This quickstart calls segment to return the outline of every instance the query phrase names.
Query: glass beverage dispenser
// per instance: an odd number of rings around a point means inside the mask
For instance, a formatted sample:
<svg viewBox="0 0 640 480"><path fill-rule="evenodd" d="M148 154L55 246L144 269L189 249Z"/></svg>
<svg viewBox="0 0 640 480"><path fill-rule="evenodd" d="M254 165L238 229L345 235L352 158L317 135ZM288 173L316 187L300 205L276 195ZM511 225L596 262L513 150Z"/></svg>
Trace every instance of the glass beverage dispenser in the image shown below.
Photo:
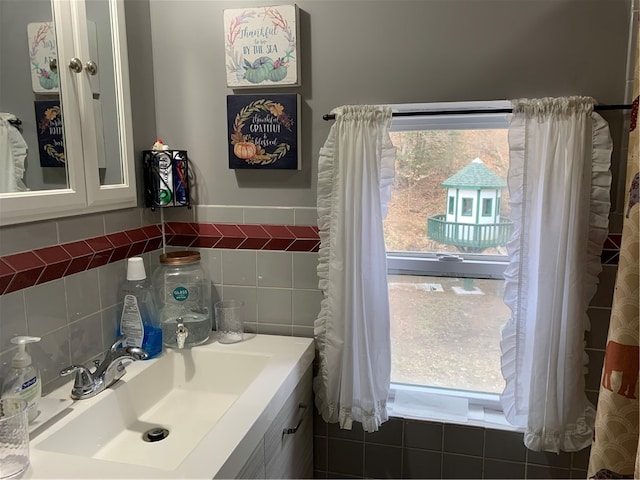
<svg viewBox="0 0 640 480"><path fill-rule="evenodd" d="M160 318L160 323L163 333L163 343L168 347L181 349L201 344L208 340L212 332L211 291L211 283L200 262L200 253L196 251L178 251L160 255L160 264L153 274L153 286L156 293L156 301Z"/></svg>

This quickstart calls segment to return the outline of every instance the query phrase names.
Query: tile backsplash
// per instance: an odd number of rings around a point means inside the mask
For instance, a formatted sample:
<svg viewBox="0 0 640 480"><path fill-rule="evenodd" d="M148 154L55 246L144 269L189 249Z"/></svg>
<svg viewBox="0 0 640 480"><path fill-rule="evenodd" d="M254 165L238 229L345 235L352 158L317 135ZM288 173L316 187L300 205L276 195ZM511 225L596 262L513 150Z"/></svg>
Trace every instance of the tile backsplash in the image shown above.
<svg viewBox="0 0 640 480"><path fill-rule="evenodd" d="M231 207L199 208L202 220L196 221L192 214L197 210L165 213L176 220L161 222L161 217L141 208L0 228L0 378L4 373L16 348L8 342L13 335L26 334L42 337L42 341L29 348L42 373L45 394L62 383L57 372L71 363L85 363L98 356L109 347L116 335L120 302L118 290L126 271L126 258L142 254L149 276L158 264L164 237L167 250L194 249L201 251L202 261L213 282L213 299L240 299L246 302L245 317L247 330L252 332L312 337L313 323L319 310L321 294L317 287L316 267L319 238L315 225L294 224L296 220L316 218L305 209L248 207L241 209ZM288 222L276 225L275 220Z"/></svg>

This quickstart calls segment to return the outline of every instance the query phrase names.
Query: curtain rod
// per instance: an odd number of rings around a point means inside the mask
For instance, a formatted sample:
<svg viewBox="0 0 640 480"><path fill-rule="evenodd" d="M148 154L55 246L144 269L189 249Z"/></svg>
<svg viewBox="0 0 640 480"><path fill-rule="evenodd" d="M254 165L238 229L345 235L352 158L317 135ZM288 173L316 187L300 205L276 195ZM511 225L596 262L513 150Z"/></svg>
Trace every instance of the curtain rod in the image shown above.
<svg viewBox="0 0 640 480"><path fill-rule="evenodd" d="M431 116L442 115L454 115L477 114L489 114L512 113L512 108L500 108L498 109L464 109L417 111L413 111L393 112L391 117ZM627 110L632 108L632 105L628 104L618 104L614 105L594 105L594 111L623 110ZM335 114L326 114L322 116L324 120L335 120Z"/></svg>

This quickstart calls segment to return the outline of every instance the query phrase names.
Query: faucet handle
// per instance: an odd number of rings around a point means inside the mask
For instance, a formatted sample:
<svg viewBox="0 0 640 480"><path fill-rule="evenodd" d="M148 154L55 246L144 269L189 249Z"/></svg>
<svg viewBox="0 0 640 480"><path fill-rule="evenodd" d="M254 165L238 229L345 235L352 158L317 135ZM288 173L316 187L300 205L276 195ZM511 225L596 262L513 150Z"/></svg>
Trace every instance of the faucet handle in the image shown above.
<svg viewBox="0 0 640 480"><path fill-rule="evenodd" d="M119 335L111 346L110 349L111 352L115 352L119 345L125 340L125 336L124 335Z"/></svg>
<svg viewBox="0 0 640 480"><path fill-rule="evenodd" d="M130 346L125 348L125 353L129 356L134 360L144 360L148 358L148 354L143 348Z"/></svg>
<svg viewBox="0 0 640 480"><path fill-rule="evenodd" d="M66 376L71 374L75 372L76 373L74 384L73 391L86 391L91 390L94 384L94 380L92 375L89 369L81 365L72 365L67 367L60 371L60 376Z"/></svg>

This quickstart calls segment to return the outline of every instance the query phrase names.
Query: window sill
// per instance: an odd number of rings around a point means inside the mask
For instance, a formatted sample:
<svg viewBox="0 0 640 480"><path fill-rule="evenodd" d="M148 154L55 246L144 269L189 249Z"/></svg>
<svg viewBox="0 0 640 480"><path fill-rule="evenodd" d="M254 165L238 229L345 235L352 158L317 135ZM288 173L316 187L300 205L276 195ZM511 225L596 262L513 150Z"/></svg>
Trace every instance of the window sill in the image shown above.
<svg viewBox="0 0 640 480"><path fill-rule="evenodd" d="M444 423L482 427L497 430L523 432L524 428L511 425L505 418L500 406L498 394L485 394L419 386L392 384L388 407L389 416L399 418L430 421Z"/></svg>

